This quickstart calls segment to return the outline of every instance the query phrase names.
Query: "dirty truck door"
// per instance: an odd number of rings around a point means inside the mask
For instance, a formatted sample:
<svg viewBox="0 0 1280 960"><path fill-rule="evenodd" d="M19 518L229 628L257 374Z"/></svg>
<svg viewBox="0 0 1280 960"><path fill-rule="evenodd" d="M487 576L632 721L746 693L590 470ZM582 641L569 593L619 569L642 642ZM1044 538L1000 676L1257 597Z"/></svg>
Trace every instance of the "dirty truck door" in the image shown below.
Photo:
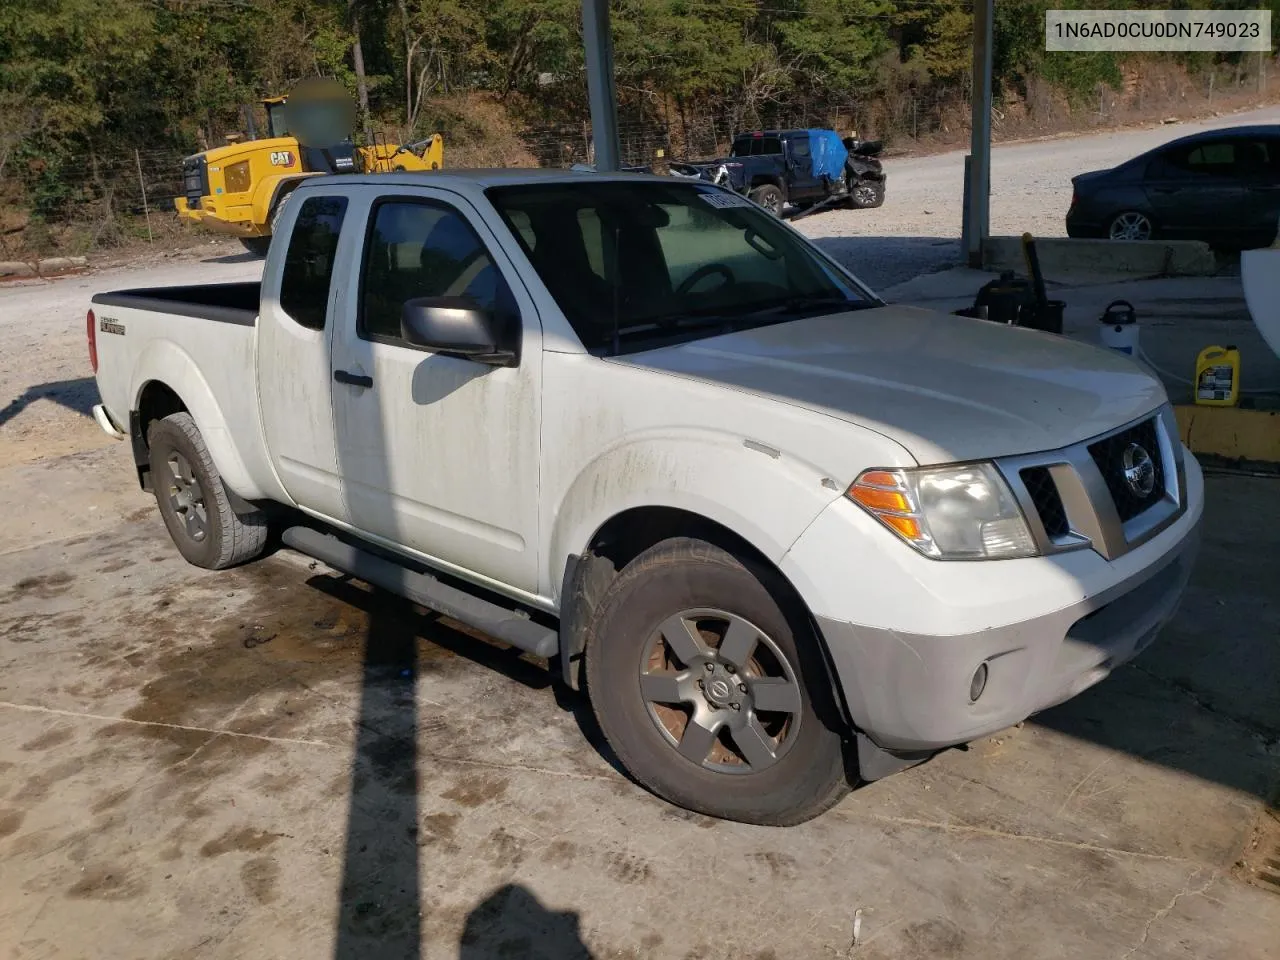
<svg viewBox="0 0 1280 960"><path fill-rule="evenodd" d="M341 520L345 513L336 451L331 396L331 336L336 308L346 294L334 280L336 264L347 256L345 245L358 246L359 238L348 222L348 197L336 192L331 195L307 194L305 199L286 206L280 239L289 237L285 251L273 248L264 275L258 346L258 386L265 434L273 463L284 487L299 505L326 518ZM290 214L296 215L290 231Z"/></svg>
<svg viewBox="0 0 1280 960"><path fill-rule="evenodd" d="M359 269L336 334L334 369L345 371L347 383L334 385L339 460L352 524L363 531L407 546L451 567L533 592L537 585L537 495L540 416L541 332L534 305L490 230L465 200L445 190L422 188L374 196L372 187ZM499 319L520 349L517 366L498 366L432 351L408 343L401 335L400 317L404 301L427 297L462 298Z"/></svg>

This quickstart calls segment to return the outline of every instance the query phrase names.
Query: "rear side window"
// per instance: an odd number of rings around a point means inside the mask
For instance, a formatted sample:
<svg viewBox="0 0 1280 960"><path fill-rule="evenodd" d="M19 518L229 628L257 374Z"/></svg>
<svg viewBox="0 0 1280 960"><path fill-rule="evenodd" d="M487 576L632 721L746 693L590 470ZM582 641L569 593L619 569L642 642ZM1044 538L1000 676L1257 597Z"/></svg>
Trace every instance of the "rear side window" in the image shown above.
<svg viewBox="0 0 1280 960"><path fill-rule="evenodd" d="M735 140L731 153L735 157L741 157L782 154L782 142L778 137L744 136Z"/></svg>
<svg viewBox="0 0 1280 960"><path fill-rule="evenodd" d="M311 196L302 203L289 242L281 281L280 304L284 311L301 326L315 330L323 330L325 326L330 286L336 258L338 240L347 207L347 198L330 196Z"/></svg>
<svg viewBox="0 0 1280 960"><path fill-rule="evenodd" d="M508 312L509 293L480 238L461 214L449 207L435 202L414 200L382 202L375 209L366 251L358 332L366 339L401 342L400 316L406 300L427 297L464 297L478 307L496 313Z"/></svg>
<svg viewBox="0 0 1280 960"><path fill-rule="evenodd" d="M792 155L796 157L809 157L811 154L810 140L806 137L801 137L788 141Z"/></svg>
<svg viewBox="0 0 1280 960"><path fill-rule="evenodd" d="M1187 166L1194 172L1221 174L1233 172L1236 159L1235 145L1231 142L1207 143L1193 149L1187 155Z"/></svg>

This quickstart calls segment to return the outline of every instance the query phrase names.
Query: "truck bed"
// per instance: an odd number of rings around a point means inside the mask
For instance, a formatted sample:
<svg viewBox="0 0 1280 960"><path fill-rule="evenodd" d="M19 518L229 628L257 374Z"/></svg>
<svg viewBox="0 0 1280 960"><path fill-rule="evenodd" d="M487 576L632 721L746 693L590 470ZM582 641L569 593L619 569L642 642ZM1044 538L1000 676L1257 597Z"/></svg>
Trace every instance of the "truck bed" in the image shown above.
<svg viewBox="0 0 1280 960"><path fill-rule="evenodd" d="M255 324L260 300L261 284L258 280L237 282L127 289L98 294L91 299L94 304L206 319L220 322L251 326Z"/></svg>
<svg viewBox="0 0 1280 960"><path fill-rule="evenodd" d="M176 395L195 421L227 486L245 499L255 499L266 493L260 483L273 477L259 421L256 361L260 285L259 281L127 289L101 293L92 298L98 362L97 381L102 401L111 420L121 428L132 424L132 415L142 409L155 384Z"/></svg>

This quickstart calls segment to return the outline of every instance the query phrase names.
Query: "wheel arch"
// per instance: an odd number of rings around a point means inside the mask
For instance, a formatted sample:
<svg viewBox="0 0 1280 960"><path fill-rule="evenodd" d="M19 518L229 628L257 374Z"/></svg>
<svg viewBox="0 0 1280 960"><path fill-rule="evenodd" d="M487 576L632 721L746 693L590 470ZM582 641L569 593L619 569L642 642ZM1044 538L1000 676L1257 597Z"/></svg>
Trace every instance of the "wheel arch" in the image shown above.
<svg viewBox="0 0 1280 960"><path fill-rule="evenodd" d="M725 524L701 512L667 505L632 506L612 515L595 529L579 554L571 555L566 565L561 593L560 662L563 681L572 689L581 689L582 657L586 639L586 628L614 578L631 560L665 540L681 537L705 541L730 553L756 574L797 629L808 633L817 646L827 673L822 681L829 684L844 714L838 721L847 726L848 716L824 638L798 589L765 550Z"/></svg>
<svg viewBox="0 0 1280 960"><path fill-rule="evenodd" d="M245 500L263 499L267 496L250 473L237 449L223 412L208 383L192 357L171 341L155 340L145 348L136 365L130 412L130 432L135 462L143 489L150 489L147 429L154 420L175 412L188 412L193 419L226 486Z"/></svg>

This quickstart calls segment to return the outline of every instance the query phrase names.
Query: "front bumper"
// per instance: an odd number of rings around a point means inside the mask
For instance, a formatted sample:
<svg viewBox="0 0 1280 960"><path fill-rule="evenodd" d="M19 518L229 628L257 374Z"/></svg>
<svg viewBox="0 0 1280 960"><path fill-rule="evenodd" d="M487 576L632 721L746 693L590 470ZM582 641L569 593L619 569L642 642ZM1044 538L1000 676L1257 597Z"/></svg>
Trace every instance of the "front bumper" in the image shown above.
<svg viewBox="0 0 1280 960"><path fill-rule="evenodd" d="M1195 561L1203 502L1203 479L1193 457L1185 455L1187 509L1171 526L1122 556L1109 560L1088 549L1023 560L945 563L914 556L890 543L875 563L852 568L870 582L866 590L846 577L843 597L801 575L824 553L829 565L831 545L837 537L847 543L863 512L837 503L797 543L783 560L783 569L806 597L825 641L853 725L877 746L896 752L930 751L982 737L1077 695L1141 652L1175 613ZM970 700L970 684L982 664L987 668L986 685L978 699ZM816 588L816 602L805 593Z"/></svg>

